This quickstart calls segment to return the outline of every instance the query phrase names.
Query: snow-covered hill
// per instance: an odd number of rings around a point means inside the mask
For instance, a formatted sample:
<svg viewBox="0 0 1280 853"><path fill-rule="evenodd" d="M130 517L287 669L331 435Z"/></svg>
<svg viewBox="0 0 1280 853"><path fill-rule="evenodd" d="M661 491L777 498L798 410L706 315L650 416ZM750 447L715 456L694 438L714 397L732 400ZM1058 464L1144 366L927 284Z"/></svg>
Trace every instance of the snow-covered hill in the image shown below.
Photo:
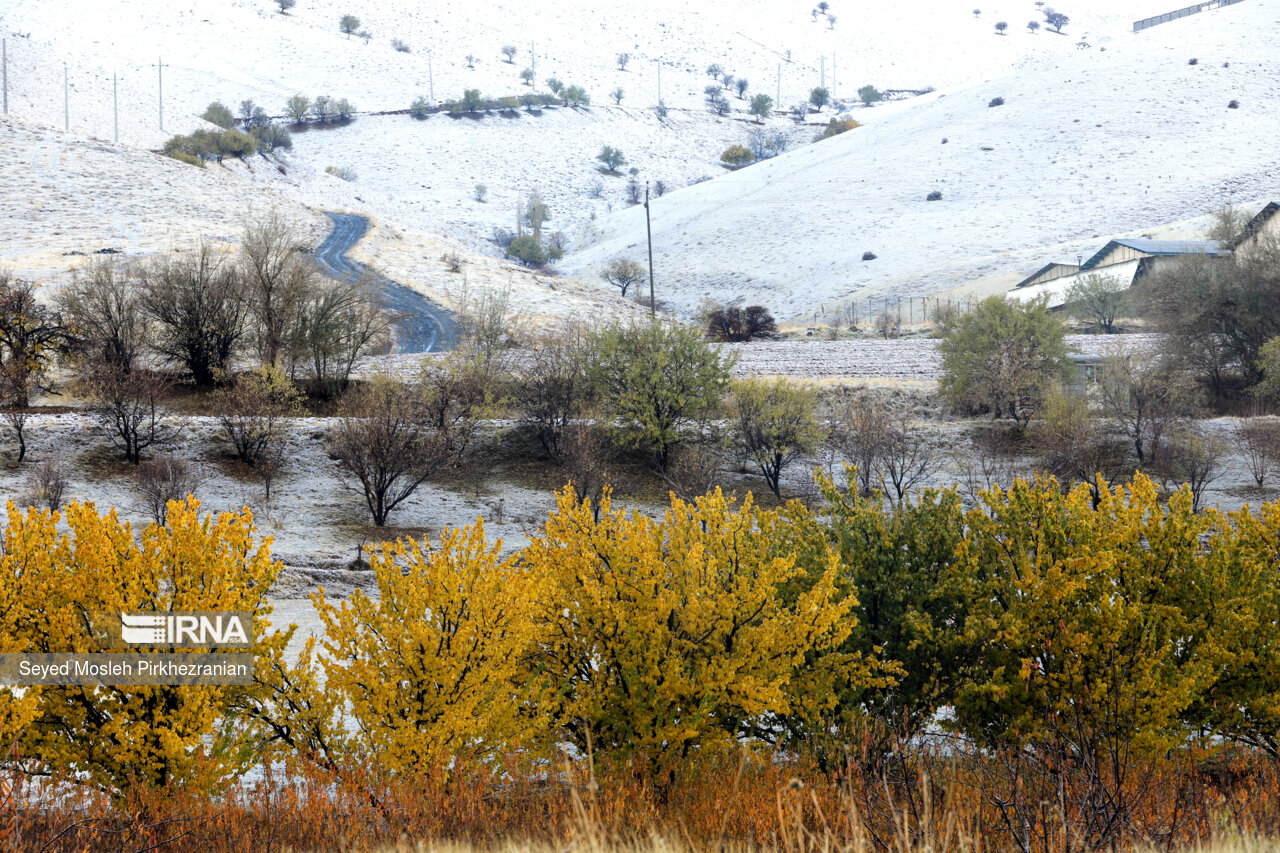
<svg viewBox="0 0 1280 853"><path fill-rule="evenodd" d="M1247 1L1133 34L1115 33L1109 42L1043 61L990 81L894 105L854 111L865 127L661 198L652 204L655 268L664 298L687 313L704 297L762 303L788 319L813 312L827 302L874 294L923 295L1003 273L1029 271L1049 261L1091 254L1108 237L1190 218L1228 201L1239 203L1280 195L1280 154L1271 143L1280 112L1280 8L1275 3ZM599 221L592 245L569 257L567 270L585 276L617 256L643 260L646 239L643 210L628 210ZM942 200L925 201L936 189Z"/></svg>

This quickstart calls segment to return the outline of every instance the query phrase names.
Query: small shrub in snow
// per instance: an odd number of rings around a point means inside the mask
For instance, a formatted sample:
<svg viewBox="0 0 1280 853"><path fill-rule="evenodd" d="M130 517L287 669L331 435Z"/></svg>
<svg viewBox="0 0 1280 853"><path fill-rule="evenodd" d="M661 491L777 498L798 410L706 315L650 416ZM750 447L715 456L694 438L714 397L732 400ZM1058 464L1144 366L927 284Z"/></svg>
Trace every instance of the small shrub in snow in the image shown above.
<svg viewBox="0 0 1280 853"><path fill-rule="evenodd" d="M287 14L288 10L296 5L296 0L275 0L281 14Z"/></svg>
<svg viewBox="0 0 1280 853"><path fill-rule="evenodd" d="M755 159L755 155L749 150L741 145L735 144L726 149L721 156L721 161L730 166L736 168L750 163Z"/></svg>
<svg viewBox="0 0 1280 853"><path fill-rule="evenodd" d="M516 234L508 228L500 226L494 226L492 233L492 239L495 244L504 249L505 249L515 240Z"/></svg>
<svg viewBox="0 0 1280 853"><path fill-rule="evenodd" d="M718 64L712 64L707 67L706 72L708 76L714 79L718 79L723 72L723 67Z"/></svg>
<svg viewBox="0 0 1280 853"><path fill-rule="evenodd" d="M1232 99L1228 104L1228 109L1238 109L1240 105L1238 100Z"/></svg>
<svg viewBox="0 0 1280 853"><path fill-rule="evenodd" d="M654 194L657 198L663 196L667 191L667 186L664 181L659 180L654 183L653 188Z"/></svg>
<svg viewBox="0 0 1280 853"><path fill-rule="evenodd" d="M219 101L211 102L201 117L206 121L224 129L229 129L235 125L235 118L229 109Z"/></svg>
<svg viewBox="0 0 1280 853"><path fill-rule="evenodd" d="M629 53L617 53L616 60L619 70L625 71L631 57Z"/></svg>
<svg viewBox="0 0 1280 853"><path fill-rule="evenodd" d="M365 44L368 44L372 37L372 33L367 30L361 30L356 33L357 37L362 39Z"/></svg>
<svg viewBox="0 0 1280 853"><path fill-rule="evenodd" d="M357 177L356 172L350 167L329 166L324 169L326 173L348 182L354 182Z"/></svg>
<svg viewBox="0 0 1280 853"><path fill-rule="evenodd" d="M869 261L874 260L878 257L875 253L868 251L863 253L862 258L863 261Z"/></svg>
<svg viewBox="0 0 1280 853"><path fill-rule="evenodd" d="M742 99L745 97L745 93L749 87L749 83L747 79L742 77L738 77L733 84L739 98Z"/></svg>
<svg viewBox="0 0 1280 853"><path fill-rule="evenodd" d="M624 91L622 87L617 87L612 91L610 92L610 96L615 100L615 104L619 105L624 96Z"/></svg>
<svg viewBox="0 0 1280 853"><path fill-rule="evenodd" d="M642 188L637 179L633 178L626 184L626 198L629 204L634 205L641 203L643 195Z"/></svg>
<svg viewBox="0 0 1280 853"><path fill-rule="evenodd" d="M948 144L948 138L944 137L941 141L941 144Z"/></svg>
<svg viewBox="0 0 1280 853"><path fill-rule="evenodd" d="M361 23L359 18L353 15L345 15L340 18L339 25L341 31L348 37L360 28Z"/></svg>
<svg viewBox="0 0 1280 853"><path fill-rule="evenodd" d="M507 63L513 64L514 58L517 52L517 47L510 45L506 45L501 48L501 51L505 58Z"/></svg>
<svg viewBox="0 0 1280 853"><path fill-rule="evenodd" d="M1000 21L995 24L995 29L999 35L1004 35L1008 27L1008 23L1004 21Z"/></svg>
<svg viewBox="0 0 1280 853"><path fill-rule="evenodd" d="M656 116L661 120L665 120L668 115L668 108L663 101L659 101L658 105L654 108Z"/></svg>
<svg viewBox="0 0 1280 853"><path fill-rule="evenodd" d="M455 250L442 255L441 260L445 265L447 270L452 273L456 273L461 272L464 260Z"/></svg>
<svg viewBox="0 0 1280 853"><path fill-rule="evenodd" d="M565 88L562 93L566 106L570 105L577 106L585 106L590 104L590 97L585 91L583 87L576 85L570 85Z"/></svg>
<svg viewBox="0 0 1280 853"><path fill-rule="evenodd" d="M556 78L553 77L548 79L544 82L550 92L558 95L564 90L564 84Z"/></svg>
<svg viewBox="0 0 1280 853"><path fill-rule="evenodd" d="M935 190L928 193L926 197L926 201L936 201L942 199L942 192L939 190Z"/></svg>
<svg viewBox="0 0 1280 853"><path fill-rule="evenodd" d="M834 29L834 26L838 19L834 14L829 14L825 17L829 25L829 29Z"/></svg>
<svg viewBox="0 0 1280 853"><path fill-rule="evenodd" d="M172 501L181 501L194 494L200 483L201 478L197 469L181 457L170 454L158 454L153 458L138 465L134 487L144 509L157 525L166 525L168 504Z"/></svg>
<svg viewBox="0 0 1280 853"><path fill-rule="evenodd" d="M976 16L980 16L981 12L980 8L975 8L972 13Z"/></svg>
<svg viewBox="0 0 1280 853"><path fill-rule="evenodd" d="M467 64L468 68L474 69L476 58L473 54L469 54L464 57Z"/></svg>
<svg viewBox="0 0 1280 853"><path fill-rule="evenodd" d="M425 96L418 96L411 104L409 110L411 115L416 118L426 118L430 110L430 104Z"/></svg>
<svg viewBox="0 0 1280 853"><path fill-rule="evenodd" d="M1034 35L1040 27L1040 22L1032 20L1034 21L1028 21L1027 28Z"/></svg>
<svg viewBox="0 0 1280 853"><path fill-rule="evenodd" d="M721 83L723 88L727 90L735 83L735 75L724 71L721 76Z"/></svg>
<svg viewBox="0 0 1280 853"><path fill-rule="evenodd" d="M729 100L718 92L708 97L708 105L711 111L719 115L726 115L730 109Z"/></svg>
<svg viewBox="0 0 1280 853"><path fill-rule="evenodd" d="M407 54L412 52L408 44L402 40L397 38L393 38L390 43L393 49L398 52L406 53Z"/></svg>
<svg viewBox="0 0 1280 853"><path fill-rule="evenodd" d="M477 202L485 202L487 195L487 187L482 183L477 183L474 188L474 197Z"/></svg>
<svg viewBox="0 0 1280 853"><path fill-rule="evenodd" d="M988 107L994 107L1004 105L1004 99L998 96L989 101Z"/></svg>
<svg viewBox="0 0 1280 853"><path fill-rule="evenodd" d="M532 68L527 67L521 71L520 76L525 85L532 86L535 73Z"/></svg>
<svg viewBox="0 0 1280 853"><path fill-rule="evenodd" d="M793 106L792 113L797 119L799 121L803 123L806 119L809 111L809 105L806 103L800 103Z"/></svg>
<svg viewBox="0 0 1280 853"><path fill-rule="evenodd" d="M1192 58L1188 61L1188 65L1192 65L1193 66L1198 64L1198 59L1196 58Z"/></svg>
<svg viewBox="0 0 1280 853"><path fill-rule="evenodd" d="M56 455L36 463L29 475L29 492L21 498L23 504L29 506L41 506L52 512L60 508L69 485L69 480L61 457Z"/></svg>
<svg viewBox="0 0 1280 853"><path fill-rule="evenodd" d="M817 87L812 89L809 98L809 103L819 110L820 110L830 102L830 95L829 90L824 87Z"/></svg>
<svg viewBox="0 0 1280 853"><path fill-rule="evenodd" d="M603 197L604 193L604 186L602 181L596 180L587 188L587 197L590 199L599 199Z"/></svg>

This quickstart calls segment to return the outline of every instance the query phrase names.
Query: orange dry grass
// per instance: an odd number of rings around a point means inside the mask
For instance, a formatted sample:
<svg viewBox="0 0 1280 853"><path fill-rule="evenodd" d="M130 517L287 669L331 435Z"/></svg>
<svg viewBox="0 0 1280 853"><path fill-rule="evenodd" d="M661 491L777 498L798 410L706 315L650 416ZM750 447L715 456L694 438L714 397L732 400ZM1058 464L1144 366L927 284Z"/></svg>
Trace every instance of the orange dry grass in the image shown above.
<svg viewBox="0 0 1280 853"><path fill-rule="evenodd" d="M888 766L882 778L867 777L852 767L835 782L801 760L776 758L698 761L666 774L624 764L593 769L584 762L534 774L514 769L429 774L410 780L387 781L351 767L338 779L305 765L288 766L218 798L192 797L180 791L137 791L114 800L56 784L12 786L0 817L0 849L68 851L362 851L455 848L575 851L779 850L788 853L841 850L896 853L977 853L986 849L1042 853L1075 851L1087 846L1068 791L1065 809L1042 799L1023 812L1028 823L1009 825L1006 802L1025 794L1040 795L1033 778L1008 781L997 758L952 754L915 756L907 767ZM1280 831L1280 778L1275 763L1247 756L1227 755L1145 765L1133 774L1135 805L1114 845L1128 849L1198 849L1227 837L1237 839L1237 853L1271 850Z"/></svg>

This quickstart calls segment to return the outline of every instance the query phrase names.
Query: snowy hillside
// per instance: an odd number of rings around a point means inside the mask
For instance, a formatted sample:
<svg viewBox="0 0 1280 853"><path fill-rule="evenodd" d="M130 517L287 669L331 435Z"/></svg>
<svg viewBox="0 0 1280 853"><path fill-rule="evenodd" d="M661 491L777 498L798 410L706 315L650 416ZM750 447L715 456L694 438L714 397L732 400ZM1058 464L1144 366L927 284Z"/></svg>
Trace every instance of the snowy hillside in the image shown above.
<svg viewBox="0 0 1280 853"><path fill-rule="evenodd" d="M1048 261L1092 254L1106 238L1196 216L1227 201L1242 203L1280 195L1280 155L1270 143L1280 108L1280 10L1275 3L1244 2L1075 51L995 80L894 105L853 111L866 127L664 197L652 205L655 266L663 297L687 313L704 297L762 303L791 319L833 300L875 294L924 295L1000 274L1030 272ZM643 210L628 210L600 221L592 245L567 259L567 269L583 276L619 255L642 260L645 237ZM925 201L937 189L941 201ZM1004 106L987 106L999 96Z"/></svg>
<svg viewBox="0 0 1280 853"><path fill-rule="evenodd" d="M974 17L969 6L938 0L885 4L830 3L833 25L801 0L712 0L692 5L683 0L559 0L544 4L499 0L364 0L301 0L284 16L272 0L183 0L164 4L141 0L0 0L0 32L9 42L11 112L20 117L60 125L63 121L63 62L68 66L73 131L111 139L111 75L119 74L121 138L153 144L159 139L156 62L163 59L166 129L186 132L207 103L215 98L233 104L250 97L279 115L286 97L298 92L348 97L365 110L405 109L414 96L433 94L436 101L459 97L464 88L479 88L491 97L522 92L521 69L534 66L538 87L551 76L584 86L598 105L607 102L607 92L622 86L633 104L649 107L658 101L659 66L663 100L673 107L700 107L707 65L717 63L788 105L802 98L824 78L835 97L849 97L864 83L895 89L941 88L1003 74L1032 58L1070 53L1080 36L1102 43L1136 18L1167 11L1165 0L1072 0L1059 6L1073 18L1065 35L1028 32L1025 22L1041 18L1031 0L999 0ZM344 14L356 14L371 40L342 35L337 24ZM1009 21L1009 35L995 36L994 23ZM631 54L626 71L617 69L617 54ZM518 48L512 62L504 61L502 46ZM409 53L393 50L392 39L403 41Z"/></svg>

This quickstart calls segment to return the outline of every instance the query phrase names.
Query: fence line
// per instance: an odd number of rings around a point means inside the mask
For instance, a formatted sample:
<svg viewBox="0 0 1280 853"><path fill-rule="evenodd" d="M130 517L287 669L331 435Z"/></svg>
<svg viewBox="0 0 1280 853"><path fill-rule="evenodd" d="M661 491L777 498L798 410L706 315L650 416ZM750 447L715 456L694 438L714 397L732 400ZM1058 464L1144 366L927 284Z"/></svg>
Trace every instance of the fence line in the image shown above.
<svg viewBox="0 0 1280 853"><path fill-rule="evenodd" d="M1241 0L1208 0L1208 2L1202 2L1171 12L1133 22L1133 32L1137 33L1142 30L1204 11L1234 4Z"/></svg>

